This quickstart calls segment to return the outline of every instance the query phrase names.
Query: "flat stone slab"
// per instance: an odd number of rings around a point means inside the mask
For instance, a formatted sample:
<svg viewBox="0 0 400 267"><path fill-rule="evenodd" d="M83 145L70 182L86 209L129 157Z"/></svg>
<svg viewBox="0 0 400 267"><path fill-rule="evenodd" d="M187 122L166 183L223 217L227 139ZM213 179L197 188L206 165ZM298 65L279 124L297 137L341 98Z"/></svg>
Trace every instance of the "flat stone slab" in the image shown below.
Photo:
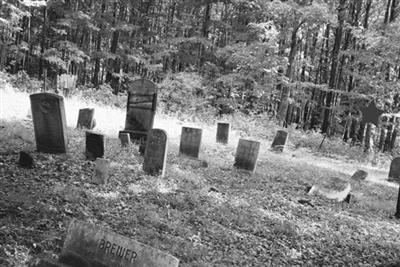
<svg viewBox="0 0 400 267"><path fill-rule="evenodd" d="M70 224L62 252L63 256L73 254L88 262L93 266L122 267L148 267L152 266L169 267L177 267L180 261L173 256L132 239L123 236L88 223L81 222L74 219Z"/></svg>

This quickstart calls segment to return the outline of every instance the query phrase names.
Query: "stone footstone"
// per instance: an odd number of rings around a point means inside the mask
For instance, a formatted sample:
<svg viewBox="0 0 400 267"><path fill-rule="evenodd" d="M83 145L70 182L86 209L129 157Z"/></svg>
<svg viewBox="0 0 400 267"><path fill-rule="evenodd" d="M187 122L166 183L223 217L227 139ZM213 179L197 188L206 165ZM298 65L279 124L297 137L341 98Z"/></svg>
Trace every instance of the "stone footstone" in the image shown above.
<svg viewBox="0 0 400 267"><path fill-rule="evenodd" d="M351 179L354 180L359 181L363 181L367 178L368 174L366 171L361 170L357 170L352 176Z"/></svg>
<svg viewBox="0 0 400 267"><path fill-rule="evenodd" d="M91 182L98 185L107 184L109 173L110 164L109 160L100 158L97 158L95 163L96 163L93 176Z"/></svg>
<svg viewBox="0 0 400 267"><path fill-rule="evenodd" d="M90 130L94 128L95 127L95 123L94 118L95 109L91 108L86 108L84 109L80 109L79 112L77 126L77 128L85 128Z"/></svg>
<svg viewBox="0 0 400 267"><path fill-rule="evenodd" d="M283 150L287 140L288 134L287 132L282 130L278 130L276 135L271 146L273 150L278 151L279 151L283 152Z"/></svg>
<svg viewBox="0 0 400 267"><path fill-rule="evenodd" d="M393 180L397 182L400 182L400 157L397 157L393 159L391 164L390 167L389 176L388 174L389 180Z"/></svg>
<svg viewBox="0 0 400 267"><path fill-rule="evenodd" d="M202 136L202 129L199 128L183 127L182 128L180 143L179 152L180 155L184 155L189 157L198 158L199 155Z"/></svg>
<svg viewBox="0 0 400 267"><path fill-rule="evenodd" d="M238 145L236 152L234 167L241 169L247 170L253 172L255 172L258 156L260 146L260 142L244 139L240 139Z"/></svg>
<svg viewBox="0 0 400 267"><path fill-rule="evenodd" d="M130 140L130 136L129 133L120 132L119 135L119 137L121 144L122 147L126 147L130 146L131 142Z"/></svg>
<svg viewBox="0 0 400 267"><path fill-rule="evenodd" d="M150 266L177 267L179 263L178 259L166 253L141 243L137 241L123 236L108 230L106 230L91 224L78 221L74 219L70 224L65 242L62 251L62 257L73 255L72 258L96 267L111 266L127 267Z"/></svg>
<svg viewBox="0 0 400 267"><path fill-rule="evenodd" d="M217 129L216 140L218 143L227 144L229 140L230 124L228 123L223 122L219 122L218 124L217 122Z"/></svg>
<svg viewBox="0 0 400 267"><path fill-rule="evenodd" d="M104 135L90 131L86 131L86 156L87 160L91 160L93 161L97 159L98 158L102 158L104 155L105 140Z"/></svg>
<svg viewBox="0 0 400 267"><path fill-rule="evenodd" d="M68 142L66 134L66 121L63 97L55 94L47 93L39 93L30 95L31 108L36 142L38 152L50 153L54 154L67 152L67 146Z"/></svg>
<svg viewBox="0 0 400 267"><path fill-rule="evenodd" d="M166 163L167 155L168 139L167 134L164 130L158 129L150 129L147 139L147 145L145 150L143 168L144 171L152 175L156 175L160 174L164 178Z"/></svg>
<svg viewBox="0 0 400 267"><path fill-rule="evenodd" d="M32 156L30 154L23 151L22 150L19 154L19 164L21 167L28 168L32 168L34 163Z"/></svg>

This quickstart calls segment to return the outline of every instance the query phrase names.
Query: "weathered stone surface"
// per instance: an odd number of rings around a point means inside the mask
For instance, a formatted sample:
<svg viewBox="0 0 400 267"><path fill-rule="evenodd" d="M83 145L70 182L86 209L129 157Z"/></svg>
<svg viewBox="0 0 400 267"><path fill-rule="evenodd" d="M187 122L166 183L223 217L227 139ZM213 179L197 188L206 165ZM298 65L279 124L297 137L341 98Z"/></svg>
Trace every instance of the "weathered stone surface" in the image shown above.
<svg viewBox="0 0 400 267"><path fill-rule="evenodd" d="M91 182L97 184L101 185L102 184L107 184L108 179L109 175L110 164L109 160L100 158L97 158L93 176Z"/></svg>
<svg viewBox="0 0 400 267"><path fill-rule="evenodd" d="M388 174L389 180L393 180L397 182L400 182L400 157L397 157L393 159L390 167L389 176Z"/></svg>
<svg viewBox="0 0 400 267"><path fill-rule="evenodd" d="M28 168L32 168L34 163L32 156L30 154L23 151L22 150L19 154L19 164L21 167Z"/></svg>
<svg viewBox="0 0 400 267"><path fill-rule="evenodd" d="M195 158L198 158L199 155L202 136L202 129L198 128L184 127L182 127L181 137L180 141L179 154Z"/></svg>
<svg viewBox="0 0 400 267"><path fill-rule="evenodd" d="M93 161L104 156L104 150L105 142L104 135L90 131L86 131L86 158Z"/></svg>
<svg viewBox="0 0 400 267"><path fill-rule="evenodd" d="M158 129L153 129L149 131L147 139L147 144L144 157L143 170L151 175L155 175L159 174L163 177L165 175L165 171L167 155L167 151L168 141L167 134L164 130Z"/></svg>
<svg viewBox="0 0 400 267"><path fill-rule="evenodd" d="M129 133L124 132L120 132L119 134L119 138L121 142L121 146L124 147L126 147L130 145L131 141L130 142L130 137Z"/></svg>
<svg viewBox="0 0 400 267"><path fill-rule="evenodd" d="M366 171L362 170L358 170L352 175L351 179L358 181L362 181L366 179L368 175L368 173Z"/></svg>
<svg viewBox="0 0 400 267"><path fill-rule="evenodd" d="M48 93L39 93L30 95L30 99L32 112L32 116L34 127L35 137L38 151L46 153L66 153L68 141L66 135L66 121L63 98L59 95Z"/></svg>
<svg viewBox="0 0 400 267"><path fill-rule="evenodd" d="M70 225L61 255L73 255L69 257L89 264L93 267L103 266L112 267L135 267L154 266L173 267L178 266L179 260L175 257L134 240L115 233L111 231L105 230L93 225L73 220Z"/></svg>
<svg viewBox="0 0 400 267"><path fill-rule="evenodd" d="M29 265L29 267L76 267L73 265L69 265L49 259L34 259ZM79 266L82 267L88 267L86 266Z"/></svg>
<svg viewBox="0 0 400 267"><path fill-rule="evenodd" d="M77 128L85 128L90 130L94 128L95 126L94 117L95 109L91 108L87 108L83 109L80 109L79 112L77 126Z"/></svg>
<svg viewBox="0 0 400 267"><path fill-rule="evenodd" d="M225 122L220 122L218 123L217 124L217 129L216 140L218 143L227 144L229 140L230 124Z"/></svg>
<svg viewBox="0 0 400 267"><path fill-rule="evenodd" d="M346 181L337 177L326 177L325 179L321 179L319 183L312 186L309 192L307 193L310 195L314 194L318 194L323 196L329 199L336 200L340 202L344 201L351 191L351 184Z"/></svg>
<svg viewBox="0 0 400 267"><path fill-rule="evenodd" d="M128 89L127 112L125 124L125 129L120 132L125 132L129 133L132 141L137 140L139 141L140 149L141 153L143 153L145 148L145 144L147 136L148 131L153 128L154 118L156 110L157 98L157 90L156 85L152 82L148 80L144 79L139 79L130 83Z"/></svg>
<svg viewBox="0 0 400 267"><path fill-rule="evenodd" d="M236 152L235 161L234 166L239 169L242 169L247 170L253 172L255 171L257 162L260 145L260 142L244 139L240 139L238 145Z"/></svg>
<svg viewBox="0 0 400 267"><path fill-rule="evenodd" d="M276 135L271 146L273 150L277 151L281 151L282 152L286 143L288 135L288 133L287 132L282 130L278 130Z"/></svg>

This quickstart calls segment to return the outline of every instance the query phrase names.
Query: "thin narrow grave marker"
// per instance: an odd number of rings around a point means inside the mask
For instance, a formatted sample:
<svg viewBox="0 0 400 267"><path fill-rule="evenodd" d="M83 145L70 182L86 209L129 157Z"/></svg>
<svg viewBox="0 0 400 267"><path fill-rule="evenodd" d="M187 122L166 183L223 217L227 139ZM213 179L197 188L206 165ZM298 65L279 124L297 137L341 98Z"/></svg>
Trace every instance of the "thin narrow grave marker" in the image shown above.
<svg viewBox="0 0 400 267"><path fill-rule="evenodd" d="M282 152L286 143L288 135L288 133L287 132L282 130L278 130L276 135L271 146L273 150L277 151L281 151Z"/></svg>
<svg viewBox="0 0 400 267"><path fill-rule="evenodd" d="M62 251L61 258L66 262L74 262L74 258L88 263L92 266L108 266L131 267L154 266L173 267L177 267L179 263L178 259L166 253L141 243L137 241L123 236L108 230L102 229L94 225L78 221L74 219L70 224L65 242Z"/></svg>
<svg viewBox="0 0 400 267"><path fill-rule="evenodd" d="M105 142L104 135L90 131L86 131L86 158L93 161L104 156L104 152Z"/></svg>
<svg viewBox="0 0 400 267"><path fill-rule="evenodd" d="M397 157L393 159L391 164L390 167L389 176L388 174L389 180L394 180L398 182L400 182L400 157Z"/></svg>
<svg viewBox="0 0 400 267"><path fill-rule="evenodd" d="M110 164L109 160L100 158L97 158L93 176L91 182L97 184L101 185L102 184L107 184L108 181Z"/></svg>
<svg viewBox="0 0 400 267"><path fill-rule="evenodd" d="M198 128L184 127L182 127L181 137L180 141L179 154L195 158L198 158L199 155L202 136L202 129Z"/></svg>
<svg viewBox="0 0 400 267"><path fill-rule="evenodd" d="M85 128L90 130L94 128L95 127L94 118L95 109L91 108L87 108L83 109L80 109L79 112L77 126L77 128Z"/></svg>
<svg viewBox="0 0 400 267"><path fill-rule="evenodd" d="M129 146L131 142L130 143L130 138L129 133L120 132L119 134L119 138L121 142L121 146L124 147L125 147Z"/></svg>
<svg viewBox="0 0 400 267"><path fill-rule="evenodd" d="M163 177L165 174L165 168L166 164L167 154L168 139L167 134L164 130L158 129L151 129L147 138L147 144L144 157L143 170L152 175L156 175L159 174Z"/></svg>
<svg viewBox="0 0 400 267"><path fill-rule="evenodd" d="M227 144L229 140L230 124L225 122L220 122L218 123L217 124L217 129L216 140L218 143Z"/></svg>
<svg viewBox="0 0 400 267"><path fill-rule="evenodd" d="M39 93L30 95L31 106L37 150L40 152L57 154L58 153L67 153L67 146L68 142L66 134L66 121L63 97L55 94L47 93Z"/></svg>
<svg viewBox="0 0 400 267"><path fill-rule="evenodd" d="M260 145L260 142L244 139L240 139L238 145L236 153L234 166L239 169L249 170L247 171L255 172L258 157Z"/></svg>

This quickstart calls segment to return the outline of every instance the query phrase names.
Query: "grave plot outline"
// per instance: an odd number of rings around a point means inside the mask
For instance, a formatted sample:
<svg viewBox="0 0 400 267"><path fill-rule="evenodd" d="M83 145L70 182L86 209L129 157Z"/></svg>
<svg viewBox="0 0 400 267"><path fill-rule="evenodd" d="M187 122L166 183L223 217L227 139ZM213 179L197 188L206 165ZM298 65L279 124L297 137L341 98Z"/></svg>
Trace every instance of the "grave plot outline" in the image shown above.
<svg viewBox="0 0 400 267"><path fill-rule="evenodd" d="M156 110L157 102L157 87L152 81L145 79L139 79L129 83L128 90L128 94L126 110L125 128L119 133L129 133L132 141L136 140L141 143L145 142L149 130L153 128L155 114Z"/></svg>
<svg viewBox="0 0 400 267"><path fill-rule="evenodd" d="M68 153L68 143L65 111L64 100L62 96L50 93L37 93L30 95L30 98L35 137L37 149L38 152L50 153L55 154Z"/></svg>

